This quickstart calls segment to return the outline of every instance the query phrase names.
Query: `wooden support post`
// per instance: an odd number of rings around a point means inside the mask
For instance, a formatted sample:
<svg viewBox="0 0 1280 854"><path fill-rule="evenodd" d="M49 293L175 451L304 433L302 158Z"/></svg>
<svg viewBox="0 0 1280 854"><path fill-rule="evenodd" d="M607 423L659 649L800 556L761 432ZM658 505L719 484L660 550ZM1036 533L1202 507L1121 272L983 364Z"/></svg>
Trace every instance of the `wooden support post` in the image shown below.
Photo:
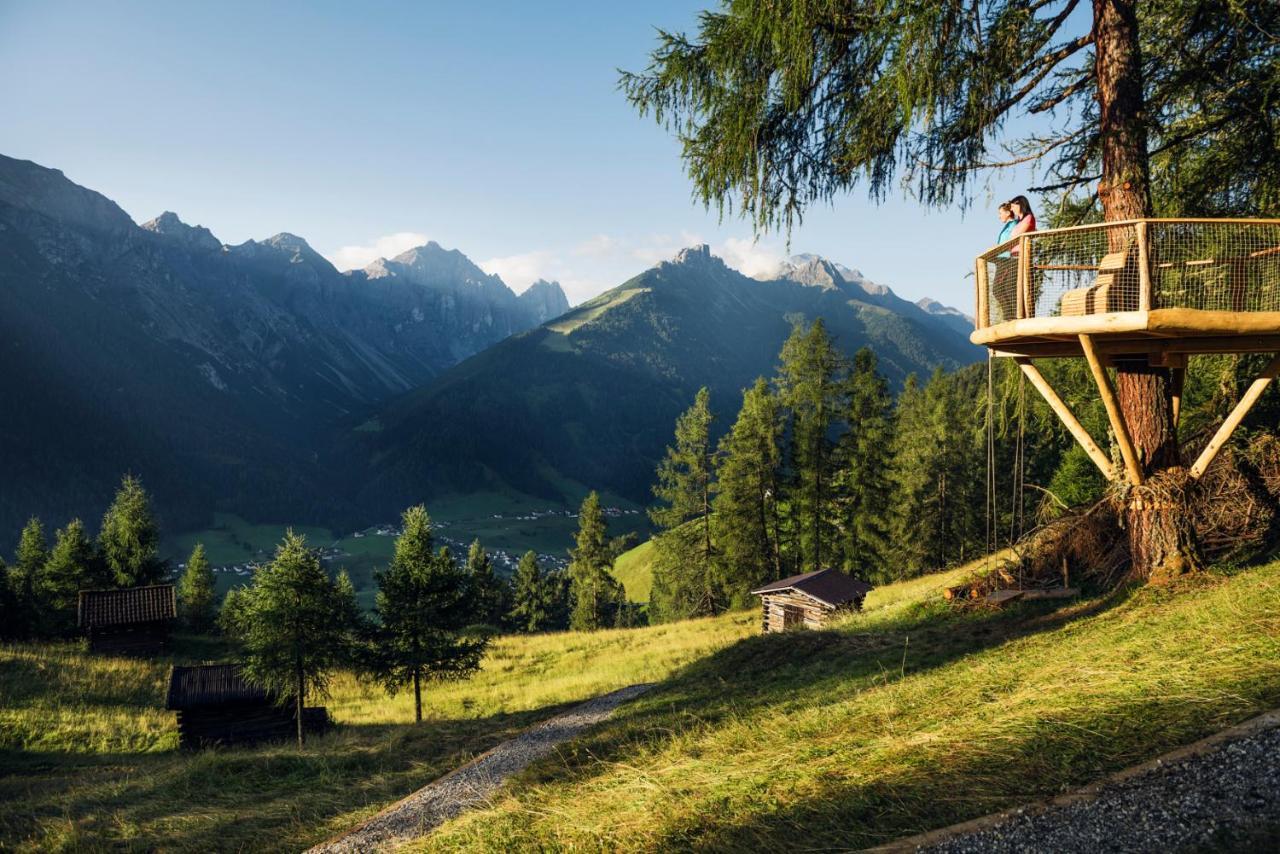
<svg viewBox="0 0 1280 854"><path fill-rule="evenodd" d="M1277 354L1245 392L1238 404L1234 407L1190 469L1191 477L1197 479L1204 473L1244 418L1269 385L1280 373L1280 354Z"/></svg>
<svg viewBox="0 0 1280 854"><path fill-rule="evenodd" d="M1051 387L1029 358L1017 358L1017 362L1023 372L1053 411L1060 419L1108 481L1115 480L1115 471L1110 459L1102 451L1081 423Z"/></svg>
<svg viewBox="0 0 1280 854"><path fill-rule="evenodd" d="M977 291L976 307L977 313L977 329L985 328L990 325L988 306L989 296L988 263L984 258L978 258L975 271Z"/></svg>
<svg viewBox="0 0 1280 854"><path fill-rule="evenodd" d="M1139 221L1136 225L1139 273L1139 311L1151 311L1152 305L1152 286L1150 262L1148 246L1148 225L1146 221Z"/></svg>
<svg viewBox="0 0 1280 854"><path fill-rule="evenodd" d="M1179 423L1181 404L1185 383L1186 366L1172 366L1171 371L1172 390L1171 391L1173 423L1175 430Z"/></svg>
<svg viewBox="0 0 1280 854"><path fill-rule="evenodd" d="M1016 278L1016 303L1017 309L1016 316L1020 319L1034 316L1034 306L1029 304L1031 263L1030 252L1031 242L1029 236L1023 235L1019 240L1019 247L1018 264Z"/></svg>
<svg viewBox="0 0 1280 854"><path fill-rule="evenodd" d="M1110 378L1095 350L1091 336L1082 334L1079 338L1084 354L1093 374L1106 410L1130 480L1133 485L1141 485L1143 481L1142 470L1118 404Z"/></svg>

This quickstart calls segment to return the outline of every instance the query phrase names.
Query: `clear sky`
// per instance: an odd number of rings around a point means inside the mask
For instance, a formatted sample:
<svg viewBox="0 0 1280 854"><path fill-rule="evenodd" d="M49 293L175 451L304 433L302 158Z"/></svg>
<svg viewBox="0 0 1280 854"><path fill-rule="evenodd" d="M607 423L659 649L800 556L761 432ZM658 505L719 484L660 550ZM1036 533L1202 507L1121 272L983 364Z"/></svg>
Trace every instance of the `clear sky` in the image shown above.
<svg viewBox="0 0 1280 854"><path fill-rule="evenodd" d="M59 2L55 0L0 0L0 153L36 161L114 199L140 223L169 209L231 243L293 231L344 270L432 239L461 251L520 291L537 277L559 279L574 303L616 285L686 245L703 242L748 274L786 253L783 235L754 237L747 222L725 221L693 202L675 141L649 119L640 119L616 89L617 69L641 70L655 41L654 27L689 30L709 0L651 0L647 2L225 2ZM878 208L858 192L812 212L792 237L791 252L815 252L851 266L913 300L927 295L972 312L971 258L995 240L994 204L984 193L964 218L957 210L924 213L902 195ZM1000 199L1024 190L1009 175L992 189Z"/></svg>

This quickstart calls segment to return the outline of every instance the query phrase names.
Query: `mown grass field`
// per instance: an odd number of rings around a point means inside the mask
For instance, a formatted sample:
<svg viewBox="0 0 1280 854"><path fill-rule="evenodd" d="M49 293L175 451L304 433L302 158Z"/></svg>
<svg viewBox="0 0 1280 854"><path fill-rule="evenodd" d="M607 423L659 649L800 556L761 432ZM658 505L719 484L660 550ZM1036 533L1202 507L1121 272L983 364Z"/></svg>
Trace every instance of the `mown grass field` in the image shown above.
<svg viewBox="0 0 1280 854"><path fill-rule="evenodd" d="M626 706L572 750L537 764L514 780L493 807L454 819L411 850L702 850L857 849L1068 790L1280 705L1280 563L1233 573L1210 574L1169 589L1130 589L1053 608L1049 603L1027 603L1002 611L956 612L943 604L937 592L959 574L954 572L884 588L869 596L867 612L832 630L750 638L693 663L663 685Z"/></svg>
<svg viewBox="0 0 1280 854"><path fill-rule="evenodd" d="M615 561L612 572L616 580L622 584L629 601L643 604L649 601L652 585L652 565L654 544L651 539L620 555Z"/></svg>
<svg viewBox="0 0 1280 854"><path fill-rule="evenodd" d="M663 680L680 668L755 631L754 615L736 614L719 618L644 629L499 638L477 677L466 682L429 685L425 697L424 724L414 726L411 694L388 697L381 688L338 673L325 704L341 727L299 750L289 744L196 753L178 751L174 715L163 710L169 663L89 656L72 644L0 646L0 850L297 850L343 830L477 754L571 704L632 683ZM210 641L186 638L177 660L219 659L227 652Z"/></svg>

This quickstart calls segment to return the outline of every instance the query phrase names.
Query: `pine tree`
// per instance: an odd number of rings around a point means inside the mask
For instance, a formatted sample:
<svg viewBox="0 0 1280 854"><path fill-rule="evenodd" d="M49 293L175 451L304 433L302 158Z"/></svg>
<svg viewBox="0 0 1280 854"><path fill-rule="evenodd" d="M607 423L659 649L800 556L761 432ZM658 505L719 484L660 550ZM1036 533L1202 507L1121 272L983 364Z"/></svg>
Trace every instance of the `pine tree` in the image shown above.
<svg viewBox="0 0 1280 854"><path fill-rule="evenodd" d="M654 615L664 619L677 619L690 616L717 613L725 606L723 584L718 575L717 554L712 536L712 498L715 489L713 452L710 431L712 421L708 390L704 387L697 393L693 405L676 420L674 446L669 446L658 468L654 494L662 503L648 512L659 531L654 538L655 558L653 566L655 583L651 604Z"/></svg>
<svg viewBox="0 0 1280 854"><path fill-rule="evenodd" d="M473 597L476 620L488 626L499 627L503 624L506 614L510 610L511 594L511 586L507 579L496 574L491 557L476 538L471 544L467 555L466 568L473 590Z"/></svg>
<svg viewBox="0 0 1280 854"><path fill-rule="evenodd" d="M832 483L834 473L832 433L844 410L843 391L847 369L846 359L837 351L820 317L809 328L797 323L782 349L777 384L779 396L790 420L790 488L788 492L793 527L799 551L796 562L803 571L821 569L838 556Z"/></svg>
<svg viewBox="0 0 1280 854"><path fill-rule="evenodd" d="M460 632L478 618L473 579L445 550L433 553L430 519L424 506L419 505L406 510L402 516L402 533L397 539L393 559L387 571L377 574L376 614L379 622L375 634L373 670L391 693L410 683L414 693L416 722L422 722L422 681L464 678L477 670L487 642L484 638L463 637Z"/></svg>
<svg viewBox="0 0 1280 854"><path fill-rule="evenodd" d="M720 440L717 472L718 492L714 506L716 538L721 548L725 579L733 605L745 605L750 589L766 581L783 576L778 538L778 499L781 458L781 418L777 401L765 379L761 378L743 394L743 405L731 430Z"/></svg>
<svg viewBox="0 0 1280 854"><path fill-rule="evenodd" d="M572 604L570 627L575 630L593 630L612 625L618 602L625 600L621 588L610 572L612 562L609 557L605 521L597 494L593 491L584 500L579 512L579 529L576 535L575 548L570 551L569 575Z"/></svg>
<svg viewBox="0 0 1280 854"><path fill-rule="evenodd" d="M187 561L186 566L178 587L178 596L183 620L193 632L206 632L213 626L216 608L215 581L214 574L206 556L203 544L196 543Z"/></svg>
<svg viewBox="0 0 1280 854"><path fill-rule="evenodd" d="M315 552L306 545L305 538L288 529L271 562L256 573L252 584L229 599L222 613L223 629L241 644L246 676L253 682L294 702L299 748L304 744L303 712L308 691L324 692L330 671L343 661L353 628L347 619L354 606L328 576Z"/></svg>
<svg viewBox="0 0 1280 854"><path fill-rule="evenodd" d="M20 620L15 627L15 635L24 637L38 631L44 606L39 594L38 581L49 558L49 549L41 520L31 516L21 533L15 563L11 570L11 583L14 590L15 608Z"/></svg>
<svg viewBox="0 0 1280 854"><path fill-rule="evenodd" d="M10 569L6 562L0 557L0 639L10 639L22 637L22 615L18 607L16 591L16 575Z"/></svg>
<svg viewBox="0 0 1280 854"><path fill-rule="evenodd" d="M558 581L542 571L536 553L530 550L523 555L518 565L514 581L513 604L509 620L519 631L528 632L544 631L552 626L554 602Z"/></svg>
<svg viewBox="0 0 1280 854"><path fill-rule="evenodd" d="M838 470L834 486L842 524L841 549L843 566L847 572L865 577L885 578L888 545L887 528L891 500L889 480L893 437L892 411L893 401L886 379L879 373L875 354L869 348L861 348L855 356L848 383L846 421L847 429L840 439L835 453Z"/></svg>
<svg viewBox="0 0 1280 854"><path fill-rule="evenodd" d="M156 583L164 578L167 569L158 557L159 531L151 510L149 499L139 480L131 475L125 475L111 505L104 515L98 538L99 550L107 567L113 575L115 586L130 587Z"/></svg>
<svg viewBox="0 0 1280 854"><path fill-rule="evenodd" d="M79 591L103 587L108 578L80 519L74 519L56 533L54 545L37 579L37 596L46 608L46 629L58 633L65 633L73 627Z"/></svg>

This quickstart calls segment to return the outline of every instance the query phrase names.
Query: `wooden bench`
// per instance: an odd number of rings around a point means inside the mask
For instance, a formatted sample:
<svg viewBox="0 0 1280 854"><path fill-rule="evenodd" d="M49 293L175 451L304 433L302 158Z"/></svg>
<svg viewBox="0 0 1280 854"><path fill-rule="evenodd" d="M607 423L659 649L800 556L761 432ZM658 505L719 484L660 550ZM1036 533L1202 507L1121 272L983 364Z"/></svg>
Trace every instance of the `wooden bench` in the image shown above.
<svg viewBox="0 0 1280 854"><path fill-rule="evenodd" d="M1115 278L1127 267L1133 246L1106 254L1097 266L1098 276L1092 285L1070 290L1062 295L1060 307L1062 316L1075 316L1136 309L1136 294L1124 294Z"/></svg>

